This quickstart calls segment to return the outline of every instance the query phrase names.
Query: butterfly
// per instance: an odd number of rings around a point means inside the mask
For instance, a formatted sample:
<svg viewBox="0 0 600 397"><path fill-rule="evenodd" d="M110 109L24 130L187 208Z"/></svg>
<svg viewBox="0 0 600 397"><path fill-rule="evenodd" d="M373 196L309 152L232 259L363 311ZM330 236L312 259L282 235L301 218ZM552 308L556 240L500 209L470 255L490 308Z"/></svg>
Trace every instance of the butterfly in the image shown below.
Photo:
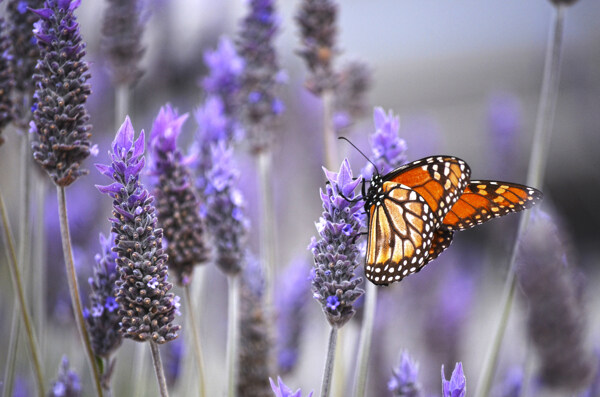
<svg viewBox="0 0 600 397"><path fill-rule="evenodd" d="M543 195L539 190L515 183L485 180L470 180L470 169L466 162L454 156L431 156L404 165L382 176L376 171L371 178L369 187L365 194L367 180L363 182L364 208L368 218L368 233L365 269L366 278L377 285L384 285L401 280L410 274L416 273L451 245L454 232L467 229L491 219L529 208L541 201Z"/></svg>

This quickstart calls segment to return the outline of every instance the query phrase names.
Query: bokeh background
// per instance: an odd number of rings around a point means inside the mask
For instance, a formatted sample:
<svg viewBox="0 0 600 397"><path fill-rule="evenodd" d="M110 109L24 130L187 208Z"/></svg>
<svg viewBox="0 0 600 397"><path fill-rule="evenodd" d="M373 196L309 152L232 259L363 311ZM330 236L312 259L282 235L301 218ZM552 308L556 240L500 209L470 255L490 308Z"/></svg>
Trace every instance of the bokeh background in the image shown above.
<svg viewBox="0 0 600 397"><path fill-rule="evenodd" d="M339 5L338 46L342 51L336 65L356 58L369 64L373 84L368 94L368 114L351 128L346 136L368 154L368 135L373 132L372 109L376 105L400 115L400 135L407 141L409 161L431 154L452 154L469 162L475 178L525 181L542 75L543 62L552 9L548 1L492 0L438 0L342 0ZM423 389L439 395L439 365L453 368L455 361L463 361L468 384L474 389L499 310L498 304L519 217L511 216L456 235L452 248L418 274L386 289L380 297L371 365L369 395L381 396L399 352L406 348L419 363ZM582 278L582 305L587 316L585 338L590 351L600 344L599 240L600 136L600 2L583 0L567 10L560 90L544 185L544 210L554 215L572 265ZM278 1L282 33L275 39L281 65L290 79L280 93L287 108L275 133L273 186L278 241L276 248L278 275L284 277L289 263L311 260L307 247L321 212L318 190L324 185L321 102L302 87L308 70L295 52L299 47L298 29L294 20L300 1ZM199 82L206 72L202 52L215 47L222 34L234 38L247 6L242 0L219 1L147 0L146 7L144 75L134 89L131 117L135 128L149 130L160 106L169 102L183 112L193 112L204 98ZM82 293L87 296L99 231L107 233L110 201L95 190L94 184L105 182L92 167L93 162L103 162L115 131L113 89L100 48L102 1L84 1L77 13L91 64L93 94L88 101L95 143L99 145L101 155L86 162L91 174L68 189L69 211ZM45 271L45 307L35 307L36 318L48 324L42 331L46 378L54 377L61 355L67 354L87 390L91 390L86 366L77 343L69 303L60 242L54 188L41 186L48 198L44 208L29 207L34 221L44 223L48 236L45 253L32 253L32 272ZM225 277L209 263L195 285L211 396L223 391L227 295ZM325 352L327 326L317 303L308 292L305 325L297 367L285 377L286 384L318 391ZM499 384L534 356L524 330L526 308L521 299L514 306L495 383ZM7 142L0 149L0 188L8 200L13 228L17 225L19 186L18 138L12 129L5 132ZM260 223L255 161L241 146L236 154L241 173L240 186L246 198L252 226ZM173 396L192 395L189 375L191 358L184 334L164 359L175 363ZM4 254L0 258L0 336L7 342L14 298ZM114 395L130 395L129 369L140 365L131 342L126 341L119 352ZM345 370L353 371L360 315L343 330L341 363ZM32 390L25 343L21 343L18 377L22 390ZM342 142L339 151L348 155L357 173L366 160ZM193 120L187 120L181 144L190 145L196 128ZM251 228L250 248L258 254L258 229ZM338 380L334 392L343 396L344 381ZM149 381L147 395L155 395L154 382ZM150 378L150 357L142 361ZM8 346L0 342L0 357L4 357Z"/></svg>

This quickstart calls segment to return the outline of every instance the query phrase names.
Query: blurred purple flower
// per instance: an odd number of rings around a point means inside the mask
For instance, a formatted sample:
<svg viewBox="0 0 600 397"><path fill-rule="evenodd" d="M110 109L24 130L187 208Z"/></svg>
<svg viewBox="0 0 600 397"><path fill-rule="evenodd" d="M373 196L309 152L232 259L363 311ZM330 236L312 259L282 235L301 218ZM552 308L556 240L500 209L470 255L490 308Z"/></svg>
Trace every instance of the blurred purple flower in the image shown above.
<svg viewBox="0 0 600 397"><path fill-rule="evenodd" d="M248 127L247 131L253 151L257 152L265 149L270 145L272 138L269 133L273 120L281 113L282 107L278 101L276 90L280 84L279 73L279 67L273 41L274 36L278 29L279 19L275 14L274 0L248 0L249 12L242 22L236 43L239 55L244 59L245 67L242 79L241 98L248 99L242 103L242 110L244 118ZM254 101L249 100L251 94L258 99Z"/></svg>
<svg viewBox="0 0 600 397"><path fill-rule="evenodd" d="M296 366L299 354L301 336L305 327L305 322L307 302L307 298L310 294L310 283L307 273L309 267L305 260L296 260L286 268L276 284L276 297L275 302L277 317L277 360L280 374L286 374L292 371Z"/></svg>
<svg viewBox="0 0 600 397"><path fill-rule="evenodd" d="M340 133L355 123L356 119L362 117L366 114L368 107L366 101L366 94L372 83L371 71L366 64L358 61L352 61L343 66L338 75L338 81L335 87L334 96L334 126L337 127L336 132Z"/></svg>
<svg viewBox="0 0 600 397"><path fill-rule="evenodd" d="M518 138L522 129L522 122L521 107L517 98L508 94L496 94L490 98L488 106L488 128L490 135L490 165L499 176L507 178L513 175L516 164L506 161L507 158L516 158Z"/></svg>
<svg viewBox="0 0 600 397"><path fill-rule="evenodd" d="M82 395L82 390L78 375L73 371L69 369L69 362L66 356L63 356L57 379L52 384L52 386L48 394L49 397L78 397Z"/></svg>
<svg viewBox="0 0 600 397"><path fill-rule="evenodd" d="M359 234L360 224L354 214L362 209L362 202L354 194L354 189L363 181L360 177L354 180L348 159L342 162L339 173L332 172L324 169L325 174L329 182L326 186L325 192L321 191L324 212L317 228L320 239L313 238L309 248L314 256L314 262L315 274L312 280L313 297L320 303L328 321L333 326L339 328L352 318L355 313L353 302L365 292L357 287L363 278L355 278L354 271L358 265L359 250L356 244L356 240ZM347 225L351 226L352 233L348 233ZM346 201L356 199L354 202Z"/></svg>
<svg viewBox="0 0 600 397"><path fill-rule="evenodd" d="M445 380L444 367L443 364L441 370L442 382L442 397L464 397L466 394L466 378L463 371L462 363L458 362L455 367L452 373L450 380Z"/></svg>
<svg viewBox="0 0 600 397"><path fill-rule="evenodd" d="M12 47L8 36L7 25L3 17L0 17L0 146L3 144L4 140L2 136L2 132L7 125L13 120L15 110L13 106L13 102L11 96L15 82L12 64Z"/></svg>
<svg viewBox="0 0 600 397"><path fill-rule="evenodd" d="M277 385L270 377L269 379L272 389L275 394L275 397L302 397L302 392L300 388L294 392L286 386L283 382L279 376ZM314 392L310 392L306 397L312 397L313 393Z"/></svg>
<svg viewBox="0 0 600 397"><path fill-rule="evenodd" d="M386 114L382 107L376 107L374 110L374 118L375 132L370 135L370 140L373 156L372 160L378 170L373 170L373 166L370 162L363 168L362 173L363 178L370 179L374 172L377 171L383 176L406 162L406 153L407 146L405 141L398 136L400 124L398 116L394 116L391 110Z"/></svg>
<svg viewBox="0 0 600 397"><path fill-rule="evenodd" d="M421 395L420 386L418 382L418 365L410 356L407 351L403 351L400 356L398 366L392 369L392 376L388 383L388 390L391 391L394 396L413 397L417 397Z"/></svg>
<svg viewBox="0 0 600 397"><path fill-rule="evenodd" d="M173 388L181 376L182 370L182 364L184 361L186 354L186 348L184 338L178 338L161 349L163 357L165 377L169 388Z"/></svg>
<svg viewBox="0 0 600 397"><path fill-rule="evenodd" d="M514 367L507 371L505 375L504 379L500 385L498 385L498 392L496 395L499 397L519 397L522 395L523 383L523 373L522 369L518 367Z"/></svg>

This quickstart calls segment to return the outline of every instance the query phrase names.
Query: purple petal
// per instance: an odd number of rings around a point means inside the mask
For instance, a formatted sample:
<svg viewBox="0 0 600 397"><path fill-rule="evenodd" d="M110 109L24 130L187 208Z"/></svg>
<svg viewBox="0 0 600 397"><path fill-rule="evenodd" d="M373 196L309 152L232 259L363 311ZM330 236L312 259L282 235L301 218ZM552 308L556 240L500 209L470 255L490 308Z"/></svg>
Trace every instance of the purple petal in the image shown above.
<svg viewBox="0 0 600 397"><path fill-rule="evenodd" d="M47 19L49 19L54 13L52 9L48 8L36 9L29 8L27 9L33 12L42 18Z"/></svg>
<svg viewBox="0 0 600 397"><path fill-rule="evenodd" d="M110 166L102 164L94 164L97 169L100 173L104 175L112 178L114 171L114 169Z"/></svg>
<svg viewBox="0 0 600 397"><path fill-rule="evenodd" d="M142 130L138 138L135 142L134 152L133 153L133 157L138 157L144 153L144 148L145 134L144 130Z"/></svg>
<svg viewBox="0 0 600 397"><path fill-rule="evenodd" d="M384 125L386 120L386 114L383 108L381 107L375 107L374 110L374 114L373 116L375 128L378 129L383 128Z"/></svg>
<svg viewBox="0 0 600 397"><path fill-rule="evenodd" d="M59 8L62 9L66 10L69 9L69 6L71 2L71 0L58 0L57 3Z"/></svg>
<svg viewBox="0 0 600 397"><path fill-rule="evenodd" d="M113 143L113 152L120 153L122 149L129 150L132 144L134 135L134 130L129 116L126 116L125 120L122 125L121 125ZM139 135L143 137L143 134Z"/></svg>
<svg viewBox="0 0 600 397"><path fill-rule="evenodd" d="M116 182L109 185L104 185L106 186L100 185L95 185L98 190L103 193L107 194L111 194L111 193L115 194L119 194L121 189L123 185L117 182Z"/></svg>
<svg viewBox="0 0 600 397"><path fill-rule="evenodd" d="M80 6L81 2L81 0L72 0L71 5L70 3L69 10L72 11L73 11Z"/></svg>

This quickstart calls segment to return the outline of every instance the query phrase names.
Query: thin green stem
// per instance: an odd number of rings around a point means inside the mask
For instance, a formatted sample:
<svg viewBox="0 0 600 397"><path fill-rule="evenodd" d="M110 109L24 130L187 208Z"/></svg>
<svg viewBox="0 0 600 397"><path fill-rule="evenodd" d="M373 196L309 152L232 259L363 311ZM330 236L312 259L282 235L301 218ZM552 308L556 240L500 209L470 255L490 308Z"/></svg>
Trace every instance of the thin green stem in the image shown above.
<svg viewBox="0 0 600 397"><path fill-rule="evenodd" d="M275 275L274 269L276 240L272 182L272 162L271 151L267 149L258 152L258 160L261 210L261 219L262 221L260 238L261 258L264 267L265 281L265 305L267 313L271 313L273 298L273 284Z"/></svg>
<svg viewBox="0 0 600 397"><path fill-rule="evenodd" d="M115 130L117 130L123 122L126 116L128 115L130 106L130 94L131 92L129 86L126 84L119 84L115 89Z"/></svg>
<svg viewBox="0 0 600 397"><path fill-rule="evenodd" d="M85 327L85 321L83 315L83 307L80 298L78 283L75 268L71 244L70 232L68 222L65 188L57 185L58 204L63 252L65 260L66 271L70 295L73 307L74 315L87 360L91 371L97 396L103 396L103 390L101 384L100 373L97 365L88 333Z"/></svg>
<svg viewBox="0 0 600 397"><path fill-rule="evenodd" d="M361 329L361 334L360 338L354 388L353 387L355 397L361 397L365 395L370 349L372 338L372 334L376 309L378 287L371 282L367 282L366 290L364 316Z"/></svg>
<svg viewBox="0 0 600 397"><path fill-rule="evenodd" d="M184 285L185 296L187 308L187 312L189 316L190 327L192 331L195 359L196 359L197 375L196 381L199 386L199 395L202 397L206 396L206 391L203 358L199 332L197 328L197 323L195 317L195 309L191 295L189 284Z"/></svg>
<svg viewBox="0 0 600 397"><path fill-rule="evenodd" d="M153 363L154 368L157 379L159 385L159 389L161 397L167 397L169 396L163 367L161 358L159 350L157 344L151 341L149 343L151 348Z"/></svg>
<svg viewBox="0 0 600 397"><path fill-rule="evenodd" d="M337 169L339 166L333 119L334 94L332 90L327 90L322 93L323 109L323 131L325 154L325 164L327 169L332 170Z"/></svg>
<svg viewBox="0 0 600 397"><path fill-rule="evenodd" d="M238 345L239 339L238 335L239 329L239 284L240 280L238 275L228 277L229 290L228 313L228 333L226 353L227 371L227 393L228 397L234 397L236 394L236 367L239 347Z"/></svg>
<svg viewBox="0 0 600 397"><path fill-rule="evenodd" d="M33 326L26 301L23 287L22 278L18 264L15 249L14 242L4 201L3 195L0 192L0 207L4 229L5 243L8 248L7 253L11 278L18 300L19 305L26 331L29 348L32 358L34 370L38 387L38 395L44 396L44 383L39 351L35 337Z"/></svg>
<svg viewBox="0 0 600 397"><path fill-rule="evenodd" d="M543 79L531 154L528 171L527 184L536 187L541 187L544 177L547 155L553 123L557 98L560 69L561 53L564 25L564 6L558 6L554 8L553 19L547 45ZM482 374L477 385L475 396L479 397L488 396L490 390L498 359L499 353L515 294L517 281L515 271L518 252L521 238L528 225L529 219L529 213L525 213L521 217L511 255L508 273L501 302L501 312L498 324L495 330L493 340L486 355L482 369Z"/></svg>
<svg viewBox="0 0 600 397"><path fill-rule="evenodd" d="M140 343L135 345L134 362L135 371L134 380L134 388L133 397L141 397L146 395L146 390L147 382L145 381L146 377L146 351L147 351L142 343Z"/></svg>
<svg viewBox="0 0 600 397"><path fill-rule="evenodd" d="M46 275L45 257L46 249L46 236L44 220L46 187L47 179L41 175L36 175L35 178L36 189L35 193L36 211L37 220L34 229L34 236L33 263L37 265L33 274L33 295L36 324L38 325L38 338L42 351L45 351L46 341L46 333L42 331L46 328L45 306L46 292L46 283L45 285Z"/></svg>
<svg viewBox="0 0 600 397"><path fill-rule="evenodd" d="M321 397L329 397L330 390L331 386L333 369L334 365L334 360L337 341L338 330L335 326L331 326L328 342L327 355L322 380L321 393Z"/></svg>
<svg viewBox="0 0 600 397"><path fill-rule="evenodd" d="M16 362L20 331L19 308L19 303L15 300L13 304L13 311L11 321L11 327L6 364L4 375L3 390L3 396L13 396L14 376L16 366Z"/></svg>

